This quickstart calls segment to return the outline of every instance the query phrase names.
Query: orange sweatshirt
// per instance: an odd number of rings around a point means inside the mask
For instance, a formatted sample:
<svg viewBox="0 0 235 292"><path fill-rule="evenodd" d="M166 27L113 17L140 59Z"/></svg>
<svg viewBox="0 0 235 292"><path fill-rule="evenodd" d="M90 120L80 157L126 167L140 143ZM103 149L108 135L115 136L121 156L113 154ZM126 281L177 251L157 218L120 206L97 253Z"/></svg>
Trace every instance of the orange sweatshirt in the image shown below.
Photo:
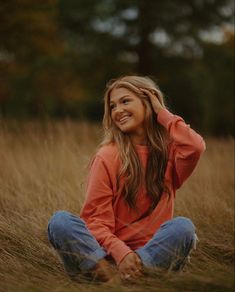
<svg viewBox="0 0 235 292"><path fill-rule="evenodd" d="M114 259L118 265L127 254L138 248L143 246L154 234L159 228L161 224L167 220L172 219L174 207L175 192L190 175L194 169L198 161L201 154L205 149L205 143L201 136L191 129L189 125L185 124L184 120L180 117L171 113L167 109L162 109L157 116L158 122L166 128L172 140L169 149L169 158L165 175L171 193L170 198L164 192L161 199L156 207L151 214L143 218L140 216L150 207L150 200L144 187L140 189L137 195L137 207L141 212L130 209L122 197L118 192L116 182L120 167L120 161L116 145L112 144L100 148L95 157L92 163L88 179L86 200L81 211L81 215L90 231L95 237L99 243ZM148 146L136 145L136 149L145 171L148 157Z"/></svg>

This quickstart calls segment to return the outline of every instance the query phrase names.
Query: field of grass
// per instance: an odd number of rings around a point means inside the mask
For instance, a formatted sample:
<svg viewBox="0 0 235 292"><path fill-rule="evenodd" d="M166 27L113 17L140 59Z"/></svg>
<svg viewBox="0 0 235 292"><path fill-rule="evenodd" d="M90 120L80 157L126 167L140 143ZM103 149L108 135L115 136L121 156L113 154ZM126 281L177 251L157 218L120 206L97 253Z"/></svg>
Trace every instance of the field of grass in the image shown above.
<svg viewBox="0 0 235 292"><path fill-rule="evenodd" d="M98 126L82 123L78 124L68 121L54 123L48 122L43 124L31 123L18 124L11 122L10 124L2 121L0 125L0 291L57 291L184 291L233 291L234 287L234 144L233 138L227 139L206 138L207 149L190 179L186 182L177 194L175 212L175 216L179 215L190 217L196 226L200 241L191 258L191 263L179 274L165 274L155 271L150 271L146 277L131 284L120 284L112 287L82 280L78 283L72 282L65 274L59 259L47 240L47 222L54 211L62 209L78 214L84 199L84 185L87 172L87 165L101 137L101 130Z"/></svg>

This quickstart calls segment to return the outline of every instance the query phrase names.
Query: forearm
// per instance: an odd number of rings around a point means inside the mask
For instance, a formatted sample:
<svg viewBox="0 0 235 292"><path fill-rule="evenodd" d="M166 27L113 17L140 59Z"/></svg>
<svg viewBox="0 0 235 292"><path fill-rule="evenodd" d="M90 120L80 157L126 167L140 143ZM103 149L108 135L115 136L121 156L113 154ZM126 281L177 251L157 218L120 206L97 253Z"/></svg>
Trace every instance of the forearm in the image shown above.
<svg viewBox="0 0 235 292"><path fill-rule="evenodd" d="M163 109L159 111L157 119L160 124L165 127L174 143L178 145L185 145L187 148L187 145L192 147L192 150L197 150L202 153L205 149L205 143L202 137L197 133L188 125L185 122L180 116L174 115L171 113L166 109Z"/></svg>
<svg viewBox="0 0 235 292"><path fill-rule="evenodd" d="M173 180L174 188L178 189L194 170L201 155L205 149L205 143L202 137L187 125L181 117L174 115L167 110L162 108L158 115L158 121L161 125L165 127L169 135L171 140L171 144L169 154L169 158L173 163Z"/></svg>
<svg viewBox="0 0 235 292"><path fill-rule="evenodd" d="M105 226L101 224L89 224L88 222L88 227L91 232L93 235L97 240L102 247L106 250L108 254L112 256L118 266L120 262L121 262L126 255L132 252L133 252L127 245L114 234Z"/></svg>

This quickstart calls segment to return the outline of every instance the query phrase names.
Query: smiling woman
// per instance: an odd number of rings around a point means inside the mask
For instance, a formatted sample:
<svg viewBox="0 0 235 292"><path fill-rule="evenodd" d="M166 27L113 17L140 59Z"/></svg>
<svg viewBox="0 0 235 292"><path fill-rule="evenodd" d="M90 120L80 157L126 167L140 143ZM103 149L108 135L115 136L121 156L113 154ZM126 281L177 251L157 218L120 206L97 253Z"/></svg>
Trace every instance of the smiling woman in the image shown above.
<svg viewBox="0 0 235 292"><path fill-rule="evenodd" d="M125 76L108 83L104 99L105 103L105 111L103 121L105 137L91 164L87 185L87 192L85 201L79 217L64 211L57 212L49 221L48 230L49 240L62 258L66 272L73 278L83 271L90 271L92 275L99 275L104 281L113 277L113 271L108 260L112 260L116 263L121 279L128 280L141 276L143 267L152 268L156 267L176 271L182 269L189 254L196 241L195 227L189 218L181 217L173 218L175 194L177 190L190 175L196 166L201 154L205 149L205 144L203 138L188 126L182 118L169 112L164 103L162 93L154 82L147 77L131 76Z"/></svg>
<svg viewBox="0 0 235 292"><path fill-rule="evenodd" d="M110 97L110 103L111 117L115 125L123 132L129 134L131 139L134 144L138 144L142 143L146 144L146 137L144 128L145 112L145 108L142 102L134 93L129 90L125 88L116 88L111 91Z"/></svg>

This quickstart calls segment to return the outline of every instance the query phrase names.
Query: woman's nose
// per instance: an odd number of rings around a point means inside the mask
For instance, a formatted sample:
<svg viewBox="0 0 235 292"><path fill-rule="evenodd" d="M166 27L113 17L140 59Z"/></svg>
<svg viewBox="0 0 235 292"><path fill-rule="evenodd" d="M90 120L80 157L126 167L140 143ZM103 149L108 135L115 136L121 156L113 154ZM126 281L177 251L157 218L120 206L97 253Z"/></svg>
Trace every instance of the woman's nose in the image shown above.
<svg viewBox="0 0 235 292"><path fill-rule="evenodd" d="M118 113L122 113L123 111L123 109L121 105L120 105L116 107L116 112Z"/></svg>

